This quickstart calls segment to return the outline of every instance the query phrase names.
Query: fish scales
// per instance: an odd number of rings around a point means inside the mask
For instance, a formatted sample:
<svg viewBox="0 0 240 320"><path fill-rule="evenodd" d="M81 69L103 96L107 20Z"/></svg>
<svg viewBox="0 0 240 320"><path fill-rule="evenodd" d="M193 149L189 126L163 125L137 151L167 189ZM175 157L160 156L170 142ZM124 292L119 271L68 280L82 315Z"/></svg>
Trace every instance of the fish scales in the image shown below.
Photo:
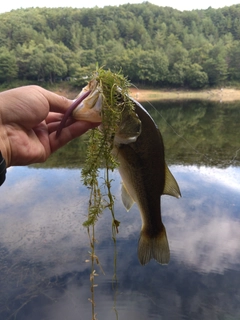
<svg viewBox="0 0 240 320"><path fill-rule="evenodd" d="M169 259L169 248L166 235L165 228L162 222L161 215L160 197L164 193L165 177L165 163L163 139L159 130L151 117L146 111L138 102L134 101L135 105L135 111L141 122L141 133L135 142L127 144L120 144L117 148L116 154L120 163L119 170L122 179L127 192L123 193L125 197L129 195L138 206L141 214L142 222L142 228L139 243L138 256L140 263L144 265L152 258L156 259L160 263L168 263Z"/></svg>
<svg viewBox="0 0 240 320"><path fill-rule="evenodd" d="M160 217L160 203L159 198L163 193L165 181L165 166L163 142L161 135L149 115L145 116L146 111L139 107L138 106L135 110L141 121L142 128L141 133L135 142L127 144L121 144L118 148L117 156L120 162L119 171L126 187L133 199L138 205L141 211L147 213L141 216L143 221L147 229L153 229Z"/></svg>

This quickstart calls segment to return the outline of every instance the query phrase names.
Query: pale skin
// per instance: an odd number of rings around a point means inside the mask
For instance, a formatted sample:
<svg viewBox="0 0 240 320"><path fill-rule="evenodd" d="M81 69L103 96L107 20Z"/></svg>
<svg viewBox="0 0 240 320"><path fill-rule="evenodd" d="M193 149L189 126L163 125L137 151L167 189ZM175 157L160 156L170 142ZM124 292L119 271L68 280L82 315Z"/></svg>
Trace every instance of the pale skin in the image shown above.
<svg viewBox="0 0 240 320"><path fill-rule="evenodd" d="M0 149L8 167L19 165L25 165L42 162L46 161L49 156L55 151L66 144L73 139L80 136L90 129L99 125L83 121L76 121L70 118L63 129L60 136L56 138L56 131L64 114L71 105L73 101L44 89L35 85L21 87L5 91L0 93Z"/></svg>

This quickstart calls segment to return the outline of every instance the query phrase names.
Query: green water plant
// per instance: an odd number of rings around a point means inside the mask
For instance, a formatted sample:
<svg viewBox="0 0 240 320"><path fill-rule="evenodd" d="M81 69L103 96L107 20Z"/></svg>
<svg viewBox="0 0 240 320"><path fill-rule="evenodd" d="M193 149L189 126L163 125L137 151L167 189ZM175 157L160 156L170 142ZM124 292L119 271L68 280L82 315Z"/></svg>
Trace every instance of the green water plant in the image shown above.
<svg viewBox="0 0 240 320"><path fill-rule="evenodd" d="M89 299L92 304L92 319L96 319L95 307L94 288L96 287L95 280L96 272L94 266L96 263L103 272L98 258L95 251L95 225L98 219L106 209L110 210L112 217L112 235L115 247L114 262L114 270L113 283L116 283L115 290L117 287L117 282L116 269L117 265L116 240L116 236L120 223L115 217L114 210L114 205L115 197L112 193L111 188L112 181L110 176L110 172L117 168L119 164L113 152L115 135L116 135L125 118L135 114L133 102L128 96L130 84L128 80L120 73L113 73L109 70L105 70L101 68L95 71L90 82L94 82L94 87L98 92L101 103L101 123L100 127L91 130L89 138L86 159L81 173L83 182L90 190L88 212L88 216L83 225L88 228L88 233L90 241L91 250L90 254L92 266L92 271L90 276L91 288L91 299ZM105 170L104 176L100 177L101 168ZM114 305L116 317L118 319L117 311Z"/></svg>
<svg viewBox="0 0 240 320"><path fill-rule="evenodd" d="M105 209L110 209L112 216L112 230L113 238L115 238L120 222L115 218L114 211L114 202L115 198L111 191L111 185L110 172L118 167L118 161L112 152L114 145L114 139L123 118L123 115L134 113L134 106L128 95L130 84L127 78L126 78L120 73L113 73L109 70L105 70L100 68L94 72L92 80L97 82L97 86L102 103L101 110L101 116L102 122L100 128L96 128L91 130L89 139L86 159L82 171L82 178L83 182L90 190L90 194L88 216L87 220L84 222L84 226L88 227L95 224L99 217ZM102 168L105 168L105 175L100 179L99 175Z"/></svg>

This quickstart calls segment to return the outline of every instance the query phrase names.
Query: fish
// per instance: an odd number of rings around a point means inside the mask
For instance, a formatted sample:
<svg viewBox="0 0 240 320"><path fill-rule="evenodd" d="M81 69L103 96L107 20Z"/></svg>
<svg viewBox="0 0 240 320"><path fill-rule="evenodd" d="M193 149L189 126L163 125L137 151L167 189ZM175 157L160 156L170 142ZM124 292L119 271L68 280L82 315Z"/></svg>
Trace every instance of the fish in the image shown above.
<svg viewBox="0 0 240 320"><path fill-rule="evenodd" d="M134 115L123 114L121 122L115 135L112 151L120 163L118 169L122 179L121 196L124 207L129 211L134 203L136 203L140 212L142 222L142 226L138 243L138 258L141 265L146 265L151 259L155 259L159 264L168 264L170 260L170 252L166 230L161 218L161 195L170 195L180 199L181 193L178 184L169 169L165 161L164 145L162 136L158 127L150 115L139 102L130 97L134 105ZM101 90L97 89L97 84L87 86L80 95L81 96L86 92L91 92L88 96L73 112L73 117L78 120L93 121L99 121L101 114ZM95 99L98 91L99 99ZM95 103L88 102L92 99Z"/></svg>
<svg viewBox="0 0 240 320"><path fill-rule="evenodd" d="M115 143L113 151L117 157L120 164L118 169L123 182L121 194L123 203L128 212L134 203L136 203L140 211L142 221L142 225L138 245L138 259L142 265L147 264L151 259L155 259L159 264L168 264L170 259L170 251L165 227L162 221L161 214L161 196L165 194L180 198L181 194L179 187L175 179L171 173L165 161L164 146L163 139L159 129L153 119L140 103L132 99L134 103L136 113L141 122L141 133L134 142L126 143Z"/></svg>

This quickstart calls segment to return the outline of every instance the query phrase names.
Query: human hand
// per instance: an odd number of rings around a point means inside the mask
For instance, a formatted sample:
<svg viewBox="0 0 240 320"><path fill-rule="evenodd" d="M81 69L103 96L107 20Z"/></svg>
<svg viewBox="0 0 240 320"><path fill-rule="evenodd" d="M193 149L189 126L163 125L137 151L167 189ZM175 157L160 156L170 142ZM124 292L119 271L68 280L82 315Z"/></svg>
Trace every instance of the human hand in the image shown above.
<svg viewBox="0 0 240 320"><path fill-rule="evenodd" d="M73 139L81 135L90 129L98 125L83 121L76 121L73 119L69 119L65 128L63 128L61 135L56 139L56 131L65 112L69 108L73 101L53 93L38 86L26 86L5 91L0 93L0 149L8 167L16 165L27 165L33 163L43 162L55 151Z"/></svg>

